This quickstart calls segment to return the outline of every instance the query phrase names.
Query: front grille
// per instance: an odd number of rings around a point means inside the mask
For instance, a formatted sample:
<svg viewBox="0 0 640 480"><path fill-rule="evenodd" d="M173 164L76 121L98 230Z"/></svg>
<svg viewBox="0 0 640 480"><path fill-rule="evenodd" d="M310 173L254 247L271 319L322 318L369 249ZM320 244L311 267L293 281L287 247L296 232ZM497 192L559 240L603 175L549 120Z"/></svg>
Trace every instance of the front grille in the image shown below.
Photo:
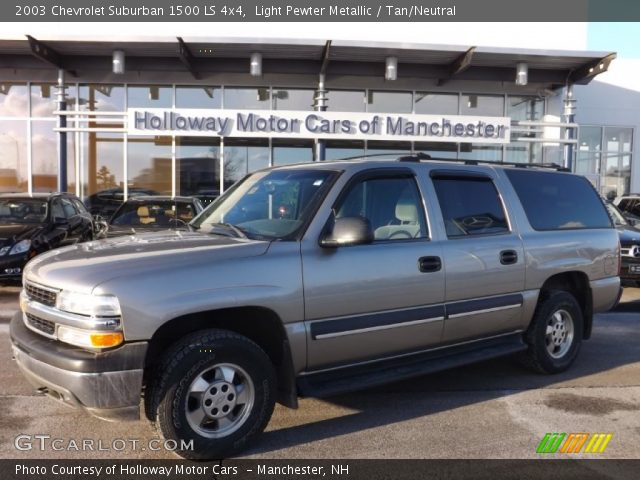
<svg viewBox="0 0 640 480"><path fill-rule="evenodd" d="M49 335L53 335L55 332L55 323L38 317L28 313L25 313L29 325L38 330Z"/></svg>
<svg viewBox="0 0 640 480"><path fill-rule="evenodd" d="M39 287L29 283L26 283L25 288L26 293L28 298L48 306L55 306L56 302L57 293L53 291Z"/></svg>

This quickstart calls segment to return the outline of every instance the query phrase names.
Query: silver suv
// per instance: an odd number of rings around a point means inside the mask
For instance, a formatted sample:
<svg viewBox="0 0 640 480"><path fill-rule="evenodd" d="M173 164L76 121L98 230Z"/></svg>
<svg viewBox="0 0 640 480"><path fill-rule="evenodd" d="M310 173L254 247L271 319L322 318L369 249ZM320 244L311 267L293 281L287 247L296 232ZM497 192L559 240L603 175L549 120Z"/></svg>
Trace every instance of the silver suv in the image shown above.
<svg viewBox="0 0 640 480"><path fill-rule="evenodd" d="M618 236L600 198L585 178L544 168L486 165L470 162L421 161L413 156L397 161L349 161L296 165L259 171L241 180L191 222L189 232L160 232L99 241L59 249L35 258L25 268L20 312L11 320L13 354L26 378L44 393L106 419L139 419L141 395L147 417L157 423L166 439L193 441L193 448L180 452L185 458L220 458L240 451L267 426L276 401L295 409L298 396L324 396L419 375L503 355L515 354L536 371L555 374L568 368L591 333L593 313L609 310L620 297Z"/></svg>

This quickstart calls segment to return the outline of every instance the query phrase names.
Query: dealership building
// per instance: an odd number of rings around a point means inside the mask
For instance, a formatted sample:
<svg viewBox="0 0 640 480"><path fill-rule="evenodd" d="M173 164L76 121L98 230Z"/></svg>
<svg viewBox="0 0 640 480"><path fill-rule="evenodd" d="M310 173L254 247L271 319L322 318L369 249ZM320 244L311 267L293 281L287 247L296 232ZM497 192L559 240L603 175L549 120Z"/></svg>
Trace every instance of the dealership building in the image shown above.
<svg viewBox="0 0 640 480"><path fill-rule="evenodd" d="M620 194L640 189L633 164L637 118L638 92L596 81L617 62L613 51L462 45L317 38L297 39L169 35L158 37L115 35L111 38L34 32L21 38L0 34L0 191L51 191L63 186L84 198L105 190L120 189L125 196L139 189L165 194L215 196L248 173L269 166L379 154L422 152L439 158L503 162L560 164L585 175L604 193Z"/></svg>

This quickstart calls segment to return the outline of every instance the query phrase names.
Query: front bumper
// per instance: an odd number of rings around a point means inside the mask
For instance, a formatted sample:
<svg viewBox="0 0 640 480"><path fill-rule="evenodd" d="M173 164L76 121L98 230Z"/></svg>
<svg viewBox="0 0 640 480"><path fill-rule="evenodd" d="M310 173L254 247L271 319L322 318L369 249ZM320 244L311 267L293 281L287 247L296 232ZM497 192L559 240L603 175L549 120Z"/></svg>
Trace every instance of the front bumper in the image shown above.
<svg viewBox="0 0 640 480"><path fill-rule="evenodd" d="M10 325L10 335L14 357L21 371L29 382L37 389L70 406L83 408L95 416L110 420L139 420L144 361L148 345L145 341L125 344L115 349L99 353L91 352L50 339L33 332L26 327L22 315L19 311L13 318Z"/></svg>
<svg viewBox="0 0 640 480"><path fill-rule="evenodd" d="M640 259L623 256L621 258L621 262L620 277L625 283L634 282L640 281Z"/></svg>
<svg viewBox="0 0 640 480"><path fill-rule="evenodd" d="M22 272L29 258L26 252L22 254L14 255L7 255L0 257L0 281L6 280L11 281L20 281L22 277Z"/></svg>

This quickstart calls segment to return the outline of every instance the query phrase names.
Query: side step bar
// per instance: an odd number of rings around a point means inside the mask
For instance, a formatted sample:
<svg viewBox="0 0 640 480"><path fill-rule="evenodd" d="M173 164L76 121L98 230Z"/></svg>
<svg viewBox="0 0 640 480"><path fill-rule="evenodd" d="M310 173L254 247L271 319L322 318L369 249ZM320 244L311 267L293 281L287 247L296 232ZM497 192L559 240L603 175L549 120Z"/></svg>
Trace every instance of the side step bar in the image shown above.
<svg viewBox="0 0 640 480"><path fill-rule="evenodd" d="M441 371L526 350L527 346L523 341L522 332L489 340L418 353L400 358L389 359L327 371L321 371L317 373L309 372L297 379L298 391L301 396L318 397L325 397L368 388L414 377Z"/></svg>

